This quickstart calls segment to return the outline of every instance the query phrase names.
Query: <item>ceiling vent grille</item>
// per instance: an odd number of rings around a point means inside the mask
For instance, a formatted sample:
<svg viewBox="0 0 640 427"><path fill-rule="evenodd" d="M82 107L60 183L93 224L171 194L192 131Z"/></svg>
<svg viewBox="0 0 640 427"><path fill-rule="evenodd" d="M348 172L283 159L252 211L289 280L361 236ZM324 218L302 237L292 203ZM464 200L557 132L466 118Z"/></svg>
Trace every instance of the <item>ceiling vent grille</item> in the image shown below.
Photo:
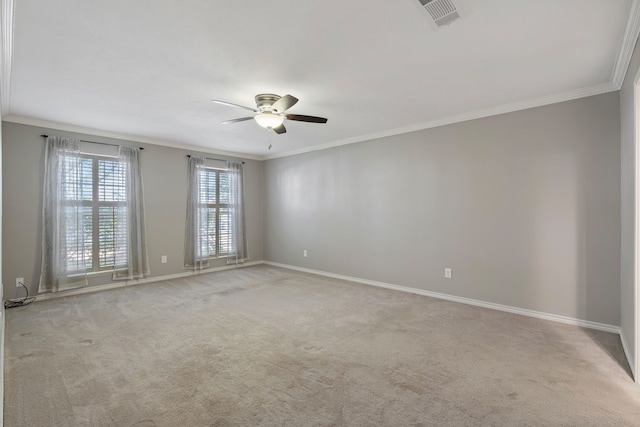
<svg viewBox="0 0 640 427"><path fill-rule="evenodd" d="M451 0L419 0L420 2L430 14L435 23L439 26L448 25L459 17L459 15L456 7Z"/></svg>

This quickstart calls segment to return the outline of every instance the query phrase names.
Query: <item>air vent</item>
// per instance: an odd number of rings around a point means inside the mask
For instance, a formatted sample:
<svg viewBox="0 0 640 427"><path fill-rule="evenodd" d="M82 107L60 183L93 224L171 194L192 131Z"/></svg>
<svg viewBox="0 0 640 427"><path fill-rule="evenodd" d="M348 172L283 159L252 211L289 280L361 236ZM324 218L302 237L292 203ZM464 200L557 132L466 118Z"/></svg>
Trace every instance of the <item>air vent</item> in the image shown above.
<svg viewBox="0 0 640 427"><path fill-rule="evenodd" d="M430 14L435 23L439 26L443 26L448 25L459 17L459 15L456 7L451 0L419 0L420 2Z"/></svg>

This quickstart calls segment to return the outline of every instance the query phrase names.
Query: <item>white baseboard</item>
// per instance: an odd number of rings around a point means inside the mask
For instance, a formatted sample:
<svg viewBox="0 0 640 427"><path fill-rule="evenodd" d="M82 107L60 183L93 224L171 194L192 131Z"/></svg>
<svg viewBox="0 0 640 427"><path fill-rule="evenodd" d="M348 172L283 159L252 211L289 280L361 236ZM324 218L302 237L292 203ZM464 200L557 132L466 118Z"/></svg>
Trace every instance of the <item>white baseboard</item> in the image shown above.
<svg viewBox="0 0 640 427"><path fill-rule="evenodd" d="M621 330L619 326L610 325L541 312L504 305L445 294L428 291L420 289L402 286L376 281L311 269L280 263L265 261L264 264L270 265L333 278L379 287L436 298L471 305L542 319L582 327L620 334Z"/></svg>
<svg viewBox="0 0 640 427"><path fill-rule="evenodd" d="M632 356L629 345L624 334L620 332L620 337L623 349L628 363L630 368L631 372L633 378L636 383L640 383L639 379L635 371L635 361Z"/></svg>
<svg viewBox="0 0 640 427"><path fill-rule="evenodd" d="M170 275L158 276L137 280L112 283L81 288L54 293L42 294L37 296L37 301L95 292L105 290L180 278L226 270L264 264L348 281L430 297L517 314L572 325L619 334L623 342L623 347L628 358L629 352L619 326L611 325L520 308L445 294L434 292L355 277L338 274L268 261L259 260L237 265L216 267L195 271L187 271Z"/></svg>
<svg viewBox="0 0 640 427"><path fill-rule="evenodd" d="M265 262L261 260L235 265L228 265L217 267L213 267L195 271L191 270L175 274L151 277L143 279L110 283L102 285L89 286L61 292L40 294L36 296L36 301L40 301L76 295L84 294L113 289L143 284L175 279L233 269L247 267L262 264Z"/></svg>

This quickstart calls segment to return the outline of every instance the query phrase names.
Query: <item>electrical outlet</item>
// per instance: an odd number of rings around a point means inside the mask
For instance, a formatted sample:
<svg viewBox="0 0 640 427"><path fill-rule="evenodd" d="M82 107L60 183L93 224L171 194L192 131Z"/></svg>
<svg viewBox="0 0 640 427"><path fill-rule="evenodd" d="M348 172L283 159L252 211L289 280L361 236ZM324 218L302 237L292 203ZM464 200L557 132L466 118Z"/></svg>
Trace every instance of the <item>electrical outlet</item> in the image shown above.
<svg viewBox="0 0 640 427"><path fill-rule="evenodd" d="M24 278L20 277L15 279L16 285L16 287L21 287L22 285L20 284L24 284Z"/></svg>
<svg viewBox="0 0 640 427"><path fill-rule="evenodd" d="M305 250L307 249L303 250L303 257L307 257L307 250Z"/></svg>
<svg viewBox="0 0 640 427"><path fill-rule="evenodd" d="M161 258L161 263L167 263L167 256L165 255L164 254Z"/></svg>
<svg viewBox="0 0 640 427"><path fill-rule="evenodd" d="M450 279L452 278L452 269L450 268L445 268L444 272L445 278Z"/></svg>

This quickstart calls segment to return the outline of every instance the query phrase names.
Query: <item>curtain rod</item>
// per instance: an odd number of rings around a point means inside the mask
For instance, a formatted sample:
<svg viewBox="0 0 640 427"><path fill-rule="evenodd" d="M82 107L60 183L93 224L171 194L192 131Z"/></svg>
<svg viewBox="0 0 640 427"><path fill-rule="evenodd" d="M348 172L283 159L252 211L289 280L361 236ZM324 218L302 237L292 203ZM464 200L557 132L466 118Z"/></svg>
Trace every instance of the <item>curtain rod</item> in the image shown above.
<svg viewBox="0 0 640 427"><path fill-rule="evenodd" d="M205 157L205 159L209 160L220 161L228 161L228 159L224 159L214 158ZM187 155L188 158L192 157L191 155ZM240 163L245 164L245 162L243 161Z"/></svg>
<svg viewBox="0 0 640 427"><path fill-rule="evenodd" d="M102 142L90 141L86 140L78 140L81 142L91 143L104 145L115 146L120 146L117 144L108 143ZM48 137L48 135L42 134L41 137L46 138ZM144 150L144 148L142 147L137 147L141 150Z"/></svg>

